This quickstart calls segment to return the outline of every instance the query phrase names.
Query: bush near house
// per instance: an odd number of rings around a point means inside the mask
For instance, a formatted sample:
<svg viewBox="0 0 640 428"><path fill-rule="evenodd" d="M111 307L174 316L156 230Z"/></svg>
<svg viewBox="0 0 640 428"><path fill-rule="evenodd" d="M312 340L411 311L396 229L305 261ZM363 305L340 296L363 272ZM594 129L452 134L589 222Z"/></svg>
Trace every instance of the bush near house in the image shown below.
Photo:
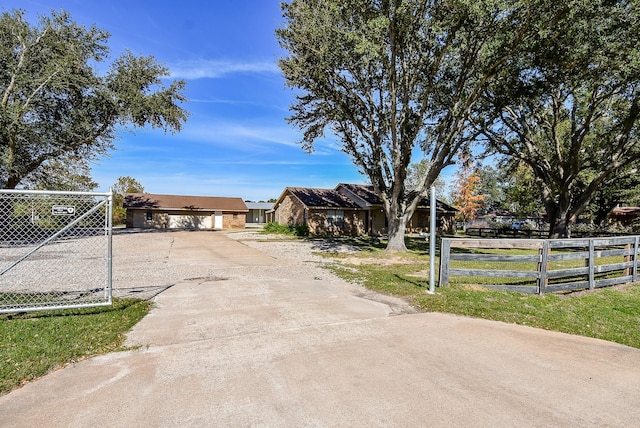
<svg viewBox="0 0 640 428"><path fill-rule="evenodd" d="M285 225L274 222L270 222L265 225L263 229L263 233L279 234L301 236L309 236L309 229L307 225L297 224L293 226Z"/></svg>

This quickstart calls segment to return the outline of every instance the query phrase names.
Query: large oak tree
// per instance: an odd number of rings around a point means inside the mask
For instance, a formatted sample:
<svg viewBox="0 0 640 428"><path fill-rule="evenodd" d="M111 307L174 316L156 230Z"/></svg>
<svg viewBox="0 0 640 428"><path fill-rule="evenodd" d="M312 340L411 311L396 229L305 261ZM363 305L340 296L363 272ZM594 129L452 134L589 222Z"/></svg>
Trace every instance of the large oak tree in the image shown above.
<svg viewBox="0 0 640 428"><path fill-rule="evenodd" d="M108 33L96 27L87 28L72 21L68 13L62 12L41 17L36 26L26 22L24 12L19 10L0 14L0 188L14 189L30 176L36 175L48 166L59 167L61 162L70 159L79 159L85 163L108 152L113 146L119 131L132 127L149 127L179 132L188 114L179 104L184 101L184 81L174 81L165 86L161 78L168 75L168 69L151 57L134 55L128 51L109 64ZM101 69L108 69L103 76L97 72Z"/></svg>
<svg viewBox="0 0 640 428"><path fill-rule="evenodd" d="M478 98L529 38L533 20L553 26L556 19L556 2L538 1L466 0L293 0L282 4L285 23L277 32L280 44L289 54L279 62L288 85L298 91L289 121L303 131L303 147L312 152L314 141L329 132L342 140L342 150L349 155L357 167L370 181L383 202L388 222L389 239L387 249L391 251L406 250L404 239L405 228L415 209L443 168L454 163L460 150L476 137L468 131L468 119L477 107ZM428 158L429 166L417 188L407 188L408 165Z"/></svg>
<svg viewBox="0 0 640 428"><path fill-rule="evenodd" d="M625 177L640 161L640 13L638 0L594 0L589 2L570 1L557 5L559 11L565 11L567 18L550 33L541 32L529 55L520 57L513 61L498 84L493 85L485 94L487 105L478 121L493 150L513 158L516 163L524 163L533 173L537 188L550 222L550 237L568 237L573 224L603 186Z"/></svg>

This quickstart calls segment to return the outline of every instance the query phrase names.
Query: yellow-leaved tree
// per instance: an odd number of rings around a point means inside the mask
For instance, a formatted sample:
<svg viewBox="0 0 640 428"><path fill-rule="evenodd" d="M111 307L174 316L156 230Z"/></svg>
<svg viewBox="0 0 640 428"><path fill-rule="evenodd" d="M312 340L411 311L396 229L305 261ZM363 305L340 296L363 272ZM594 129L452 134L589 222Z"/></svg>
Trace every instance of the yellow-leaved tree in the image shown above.
<svg viewBox="0 0 640 428"><path fill-rule="evenodd" d="M480 176L478 172L478 167L471 162L470 156L466 154L462 154L459 158L459 166L452 193L453 199L453 204L459 211L458 216L458 220L466 222L477 217L478 210L484 206L484 195L479 193L480 189Z"/></svg>

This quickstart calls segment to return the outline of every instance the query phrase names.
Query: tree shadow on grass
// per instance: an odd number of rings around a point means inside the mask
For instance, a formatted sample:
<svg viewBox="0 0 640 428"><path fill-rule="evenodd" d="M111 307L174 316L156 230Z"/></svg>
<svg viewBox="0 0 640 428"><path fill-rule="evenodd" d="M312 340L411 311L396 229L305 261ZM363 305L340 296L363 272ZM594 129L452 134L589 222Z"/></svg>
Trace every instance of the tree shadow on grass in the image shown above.
<svg viewBox="0 0 640 428"><path fill-rule="evenodd" d="M410 284L416 287L421 288L427 287L427 284L423 284L423 283L418 281L409 279L398 274L394 274L394 276L398 279L402 281Z"/></svg>
<svg viewBox="0 0 640 428"><path fill-rule="evenodd" d="M326 237L324 238L308 238L308 241L312 243L312 247L314 250L332 253L349 251L354 252L368 251L371 252L378 250L386 249L386 243L381 242L379 239L366 237Z"/></svg>

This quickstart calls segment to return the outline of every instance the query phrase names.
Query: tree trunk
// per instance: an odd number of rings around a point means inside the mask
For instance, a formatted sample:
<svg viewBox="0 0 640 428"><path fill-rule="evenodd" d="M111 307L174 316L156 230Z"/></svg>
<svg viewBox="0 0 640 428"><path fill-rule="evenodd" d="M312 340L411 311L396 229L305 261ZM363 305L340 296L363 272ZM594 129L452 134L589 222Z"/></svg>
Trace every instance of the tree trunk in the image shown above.
<svg viewBox="0 0 640 428"><path fill-rule="evenodd" d="M546 211L550 225L548 238L552 239L569 238L570 214L570 197L568 191L562 192L555 191L549 185L548 181L543 174L536 175L536 181L539 191L542 196L542 201ZM537 172L534 168L534 174Z"/></svg>
<svg viewBox="0 0 640 428"><path fill-rule="evenodd" d="M570 210L566 209L557 209L554 216L549 218L550 222L550 230L549 237L552 239L566 238L570 238L571 215Z"/></svg>
<svg viewBox="0 0 640 428"><path fill-rule="evenodd" d="M21 179L17 177L17 176L13 174L9 174L9 175L5 184L4 182L4 188L7 189L12 190L16 188L20 183Z"/></svg>
<svg viewBox="0 0 640 428"><path fill-rule="evenodd" d="M405 236L406 224L407 222L405 216L398 217L396 216L388 216L388 242L386 250L389 252L404 252L408 250L405 243Z"/></svg>
<svg viewBox="0 0 640 428"><path fill-rule="evenodd" d="M565 238L569 238L569 229L565 218L558 218L555 223L551 225L550 234L550 238L553 239Z"/></svg>

